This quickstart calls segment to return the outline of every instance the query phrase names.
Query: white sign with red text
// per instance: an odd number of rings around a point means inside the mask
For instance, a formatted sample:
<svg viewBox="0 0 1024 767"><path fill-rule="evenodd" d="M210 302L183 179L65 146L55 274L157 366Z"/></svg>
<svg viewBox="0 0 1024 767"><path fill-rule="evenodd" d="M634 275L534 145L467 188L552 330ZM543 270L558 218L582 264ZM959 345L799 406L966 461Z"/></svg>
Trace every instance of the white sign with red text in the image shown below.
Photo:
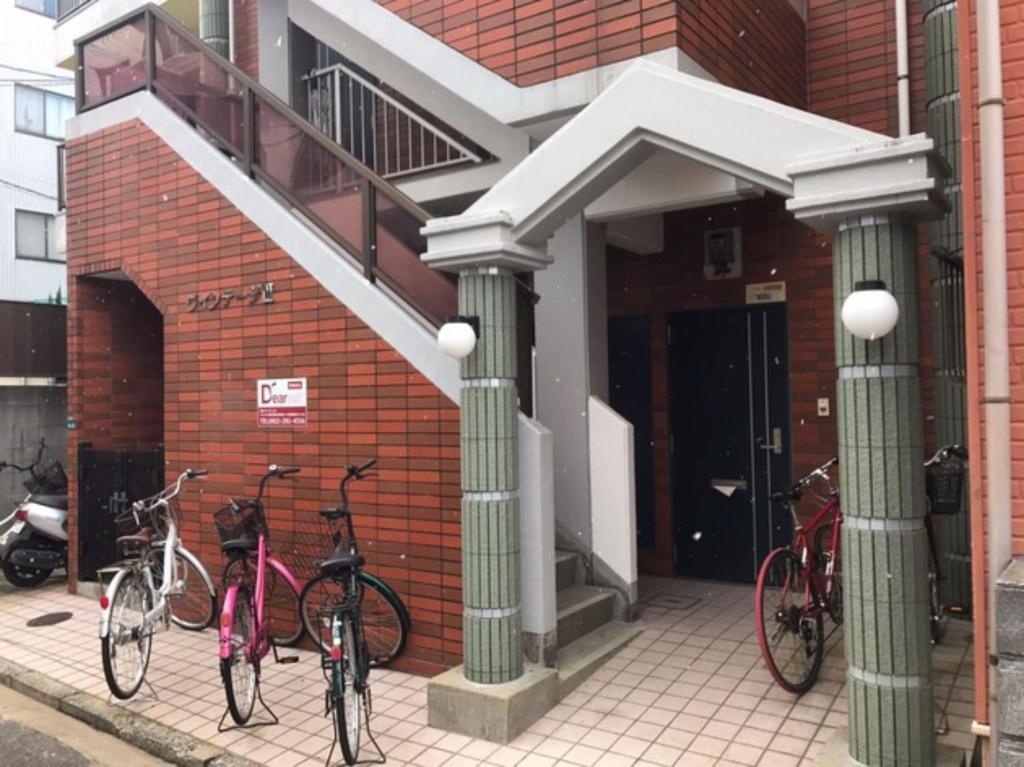
<svg viewBox="0 0 1024 767"><path fill-rule="evenodd" d="M307 378L292 378L290 379L265 379L257 381L257 410L259 427L304 427L308 425Z"/></svg>

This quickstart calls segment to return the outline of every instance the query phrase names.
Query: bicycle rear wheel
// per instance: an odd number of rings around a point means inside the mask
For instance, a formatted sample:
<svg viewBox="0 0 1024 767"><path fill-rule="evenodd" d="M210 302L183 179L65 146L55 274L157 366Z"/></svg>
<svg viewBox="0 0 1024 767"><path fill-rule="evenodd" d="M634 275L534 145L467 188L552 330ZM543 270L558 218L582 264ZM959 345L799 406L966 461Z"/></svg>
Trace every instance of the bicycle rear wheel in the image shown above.
<svg viewBox="0 0 1024 767"><path fill-rule="evenodd" d="M755 616L758 641L766 664L774 679L783 689L796 694L807 692L816 681L823 660L825 640L821 610L805 605L805 594L810 593L812 606L817 602L813 581L809 583L799 558L789 549L777 549L769 554L762 564L755 592Z"/></svg>
<svg viewBox="0 0 1024 767"><path fill-rule="evenodd" d="M144 680L151 654L152 634L144 628L144 616L153 606L152 595L141 572L132 569L120 582L111 599L109 628L106 635L101 640L101 652L105 679L112 694L119 699L128 699L134 696Z"/></svg>
<svg viewBox="0 0 1024 767"><path fill-rule="evenodd" d="M382 581L372 574L360 571L357 577L362 589L360 610L366 650L370 667L380 667L388 664L401 655L407 643L411 624L407 609L398 596ZM343 601L348 580L318 576L307 583L300 598L300 612L305 631L324 653L330 652L331 640L330 626L325 624L322 616L329 612L330 608Z"/></svg>
<svg viewBox="0 0 1024 767"><path fill-rule="evenodd" d="M351 614L343 611L335 611L331 621L332 644L339 648L340 652L332 655L331 673L332 697L336 733L346 764L353 765L358 761L362 723L362 688L365 681L362 677L362 648L358 645L356 625Z"/></svg>
<svg viewBox="0 0 1024 767"><path fill-rule="evenodd" d="M171 613L171 622L185 630L196 631L202 630L213 624L216 619L217 603L215 591L209 576L199 569L201 565L196 561L179 553L175 552L175 574L179 582L168 597ZM156 588L160 589L162 585L164 548L163 542L154 544L150 556L151 568Z"/></svg>
<svg viewBox="0 0 1024 767"><path fill-rule="evenodd" d="M231 656L221 660L221 672L228 707L235 724L242 725L247 723L252 714L256 699L258 679L258 660L251 657L248 651L252 646L254 614L250 592L244 586L239 588L236 598L231 620Z"/></svg>

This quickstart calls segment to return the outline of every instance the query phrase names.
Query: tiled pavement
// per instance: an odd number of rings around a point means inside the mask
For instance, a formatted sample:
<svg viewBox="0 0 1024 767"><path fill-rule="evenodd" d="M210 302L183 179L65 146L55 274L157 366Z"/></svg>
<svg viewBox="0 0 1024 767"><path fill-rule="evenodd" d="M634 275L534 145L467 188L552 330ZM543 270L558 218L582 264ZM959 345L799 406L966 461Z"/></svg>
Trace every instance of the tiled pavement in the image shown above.
<svg viewBox="0 0 1024 767"><path fill-rule="evenodd" d="M426 679L394 671L373 672L374 715L370 724L391 765L460 766L631 765L809 765L836 727L847 721L841 636L834 634L818 685L799 700L775 687L760 662L752 619L752 589L745 586L653 578L642 581L644 632L511 745L501 746L426 727ZM124 706L272 767L322 766L330 744L331 725L323 715L323 682L317 658L304 651L298 665L265 667L263 694L282 721L279 725L243 731L216 732L225 703L217 669L216 635L210 630L197 635L175 629L156 637L149 675L156 697L145 691ZM0 655L107 699L96 635L98 608L92 600L66 595L63 583L34 591L19 591L0 585ZM969 624L953 625L944 644L935 651L936 700L947 712L950 732L939 740L964 748L970 747L972 676ZM26 628L27 619L56 610L72 610L72 620L52 627Z"/></svg>

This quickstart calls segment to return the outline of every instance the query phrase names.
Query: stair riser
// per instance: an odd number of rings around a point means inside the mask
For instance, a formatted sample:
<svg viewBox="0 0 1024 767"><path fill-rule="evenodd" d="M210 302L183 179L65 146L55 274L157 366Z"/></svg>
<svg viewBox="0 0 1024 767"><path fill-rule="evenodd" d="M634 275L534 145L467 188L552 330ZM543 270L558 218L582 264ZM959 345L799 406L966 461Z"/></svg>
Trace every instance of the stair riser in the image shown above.
<svg viewBox="0 0 1024 767"><path fill-rule="evenodd" d="M575 584L578 559L576 555L570 555L568 556L556 555L556 586L557 590L562 590Z"/></svg>
<svg viewBox="0 0 1024 767"><path fill-rule="evenodd" d="M558 643L559 649L600 627L613 619L614 597L612 593L606 593L601 599L576 606L558 618Z"/></svg>

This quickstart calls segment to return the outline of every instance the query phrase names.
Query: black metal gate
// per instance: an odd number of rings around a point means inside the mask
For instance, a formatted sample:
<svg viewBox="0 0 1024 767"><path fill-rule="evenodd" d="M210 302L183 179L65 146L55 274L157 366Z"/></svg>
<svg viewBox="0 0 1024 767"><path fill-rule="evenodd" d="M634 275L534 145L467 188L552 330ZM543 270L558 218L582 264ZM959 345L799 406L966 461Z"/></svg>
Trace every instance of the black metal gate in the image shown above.
<svg viewBox="0 0 1024 767"><path fill-rule="evenodd" d="M85 581L97 579L97 570L116 561L114 515L132 501L155 494L164 487L164 453L162 447L152 451L94 450L91 443L81 443L78 447L78 509L79 553L78 578Z"/></svg>

